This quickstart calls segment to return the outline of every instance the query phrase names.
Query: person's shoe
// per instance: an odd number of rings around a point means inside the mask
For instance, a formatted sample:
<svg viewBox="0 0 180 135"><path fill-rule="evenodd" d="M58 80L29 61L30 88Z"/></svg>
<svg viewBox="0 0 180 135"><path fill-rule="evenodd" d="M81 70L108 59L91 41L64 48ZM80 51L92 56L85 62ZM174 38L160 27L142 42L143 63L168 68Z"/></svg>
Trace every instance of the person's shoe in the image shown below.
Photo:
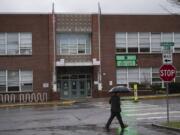
<svg viewBox="0 0 180 135"><path fill-rule="evenodd" d="M127 128L129 126L126 124L125 123L124 128Z"/></svg>
<svg viewBox="0 0 180 135"><path fill-rule="evenodd" d="M123 130L129 126L126 124L123 125L125 126L121 129Z"/></svg>

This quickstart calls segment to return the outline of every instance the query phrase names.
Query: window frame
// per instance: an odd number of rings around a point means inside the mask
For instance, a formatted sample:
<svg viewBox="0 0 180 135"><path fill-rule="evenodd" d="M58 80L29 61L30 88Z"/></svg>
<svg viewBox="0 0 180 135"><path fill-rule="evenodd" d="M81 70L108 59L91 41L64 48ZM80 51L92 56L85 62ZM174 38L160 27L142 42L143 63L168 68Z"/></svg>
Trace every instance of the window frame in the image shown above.
<svg viewBox="0 0 180 135"><path fill-rule="evenodd" d="M0 56L5 56L3 55L7 56L5 55L10 56L8 55L12 56L11 55L15 56L20 55L32 55L32 32L1 32L0 34L4 35L4 39L5 53L1 53L0 51ZM26 39L29 39L29 43L28 48L26 44L26 47L23 47L24 44L21 44L21 42L23 34L29 34L29 38ZM23 48L27 48L24 50L28 50L28 52L26 53L21 52L21 51ZM13 35L14 33L14 36L18 36L15 38L17 39L13 41L13 38L11 38ZM9 43L12 42L12 44Z"/></svg>
<svg viewBox="0 0 180 135"><path fill-rule="evenodd" d="M116 32L115 35L115 42L116 54L123 53L125 54L130 53L135 54L146 53L144 54L162 53L161 41L162 42L174 42L173 53L180 53L180 32ZM133 48L132 46L129 46L128 40L131 39L127 36L130 34L133 34L131 33L135 33L139 36L135 36L137 37L136 42L135 41L137 47ZM146 39L147 41L147 47L144 46L143 43ZM148 34L148 38L147 36L143 38L143 33L146 34L144 33ZM138 42L138 46L137 44Z"/></svg>
<svg viewBox="0 0 180 135"><path fill-rule="evenodd" d="M6 89L5 91L0 91L0 93L12 93L27 92L32 92L33 90L33 72L32 70L0 70L0 71L4 71L6 75L5 79L6 77L6 84L5 82L6 86L5 85ZM22 90L22 82L23 84L22 77L22 73L25 72L27 71L31 74L27 77L30 77L31 89L32 87L31 91L30 89L28 90ZM14 78L11 80L9 81L9 74L12 72L16 72L16 73L18 76L18 81L15 83L19 85L15 85L18 87L18 90L11 90L7 89L9 88L9 83L10 83L14 80L13 79L17 79L15 78ZM27 81L26 81L26 82L30 83Z"/></svg>
<svg viewBox="0 0 180 135"><path fill-rule="evenodd" d="M91 53L91 37L90 33L58 33L56 39L57 43L56 45L57 49L56 51L58 55L90 55ZM84 40L84 44L80 44L82 40L83 42ZM66 43L67 44L62 44L62 43Z"/></svg>

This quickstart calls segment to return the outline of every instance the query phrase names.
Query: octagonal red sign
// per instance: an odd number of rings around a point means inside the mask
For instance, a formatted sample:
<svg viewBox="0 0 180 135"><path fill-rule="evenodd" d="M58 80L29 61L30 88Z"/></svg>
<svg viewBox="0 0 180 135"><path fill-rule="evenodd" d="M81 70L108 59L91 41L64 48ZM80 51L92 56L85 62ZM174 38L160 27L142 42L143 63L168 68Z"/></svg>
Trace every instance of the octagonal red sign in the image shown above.
<svg viewBox="0 0 180 135"><path fill-rule="evenodd" d="M169 82L173 80L175 78L176 74L176 69L173 65L169 64L164 64L166 65L162 65L159 70L159 74L161 79L164 81Z"/></svg>

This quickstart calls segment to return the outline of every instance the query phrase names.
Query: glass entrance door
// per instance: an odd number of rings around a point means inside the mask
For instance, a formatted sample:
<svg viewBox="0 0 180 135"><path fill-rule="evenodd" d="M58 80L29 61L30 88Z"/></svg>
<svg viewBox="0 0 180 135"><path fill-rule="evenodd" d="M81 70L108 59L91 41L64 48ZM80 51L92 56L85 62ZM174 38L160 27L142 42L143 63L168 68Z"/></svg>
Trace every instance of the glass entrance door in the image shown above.
<svg viewBox="0 0 180 135"><path fill-rule="evenodd" d="M62 75L58 81L59 85L58 83L58 89L60 92L61 98L69 99L78 98L83 98L89 96L91 96L91 82L90 75L82 74L84 75L80 74L65 74L67 75Z"/></svg>
<svg viewBox="0 0 180 135"><path fill-rule="evenodd" d="M70 88L71 92L71 98L77 98L78 96L79 91L78 90L78 81L76 80L70 80L71 86L71 90Z"/></svg>
<svg viewBox="0 0 180 135"><path fill-rule="evenodd" d="M86 81L84 80L79 80L79 97L86 97L87 96L87 92Z"/></svg>
<svg viewBox="0 0 180 135"><path fill-rule="evenodd" d="M61 83L62 83L61 86L62 86L61 91L61 97L64 98L69 98L70 95L69 92L70 94L69 90L70 86L69 88L69 81L67 78L66 80L62 80Z"/></svg>

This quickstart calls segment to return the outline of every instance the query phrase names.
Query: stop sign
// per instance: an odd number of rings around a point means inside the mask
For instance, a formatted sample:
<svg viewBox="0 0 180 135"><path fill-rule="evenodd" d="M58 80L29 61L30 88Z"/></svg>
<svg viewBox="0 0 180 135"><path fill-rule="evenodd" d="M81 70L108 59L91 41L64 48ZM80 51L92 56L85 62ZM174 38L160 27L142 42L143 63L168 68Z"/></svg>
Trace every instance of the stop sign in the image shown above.
<svg viewBox="0 0 180 135"><path fill-rule="evenodd" d="M159 70L159 74L161 79L164 81L168 82L173 80L175 78L176 74L176 69L173 65L169 64L164 64L166 65L162 65Z"/></svg>

